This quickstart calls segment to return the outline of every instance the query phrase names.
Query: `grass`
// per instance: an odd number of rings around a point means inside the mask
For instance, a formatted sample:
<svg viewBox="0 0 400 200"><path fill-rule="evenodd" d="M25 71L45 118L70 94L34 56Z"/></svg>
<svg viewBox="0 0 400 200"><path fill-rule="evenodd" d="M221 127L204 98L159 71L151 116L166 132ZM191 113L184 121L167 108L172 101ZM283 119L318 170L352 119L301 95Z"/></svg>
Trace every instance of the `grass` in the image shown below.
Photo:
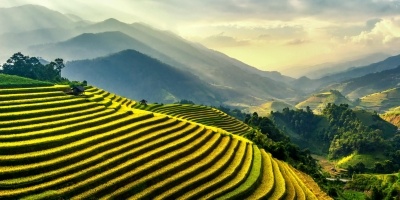
<svg viewBox="0 0 400 200"><path fill-rule="evenodd" d="M337 161L336 165L341 168L346 168L350 165L355 165L359 162L361 162L368 168L373 168L375 164L375 162L387 160L387 157L381 153L368 154L364 154L354 153L350 155L345 157L340 160Z"/></svg>
<svg viewBox="0 0 400 200"><path fill-rule="evenodd" d="M0 88L7 88L26 87L35 87L46 86L50 86L54 85L54 84L47 82L34 80L32 79L21 77L13 75L9 75L0 73Z"/></svg>

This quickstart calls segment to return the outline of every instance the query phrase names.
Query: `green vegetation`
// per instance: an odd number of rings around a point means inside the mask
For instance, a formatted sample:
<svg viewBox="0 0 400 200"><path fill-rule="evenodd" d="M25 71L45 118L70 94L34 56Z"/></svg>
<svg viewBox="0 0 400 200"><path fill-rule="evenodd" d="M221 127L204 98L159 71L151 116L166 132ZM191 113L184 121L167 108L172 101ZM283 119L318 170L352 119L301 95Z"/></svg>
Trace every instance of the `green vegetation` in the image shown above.
<svg viewBox="0 0 400 200"><path fill-rule="evenodd" d="M1 74L0 72L0 88L8 88L27 87L35 87L48 86L52 86L53 84L48 82L40 81L35 80L18 76L13 75Z"/></svg>
<svg viewBox="0 0 400 200"><path fill-rule="evenodd" d="M303 181L308 181L297 175L296 171L244 138L237 136L233 137L231 132L183 119L197 117L189 112L168 110L172 108L189 107L185 105L165 106L166 111L179 115L179 118L152 112L129 108L136 102L100 89L88 86L84 95L68 96L61 91L68 86L26 88L0 89L1 98L0 105L1 115L0 130L1 134L0 142L0 199L88 199L92 198L137 199L183 198L187 196L195 198L202 198L212 194L213 198L262 196L281 197L290 189L290 194L297 195L305 194L306 198L315 199L315 194L308 192ZM192 105L192 111L201 108L205 115L212 114L236 123L232 128L244 127L251 128L229 116L213 108ZM150 108L162 108L163 106L149 105ZM316 193L321 192L320 188L315 188ZM292 190L284 185L293 185ZM269 190L264 192L264 185Z"/></svg>
<svg viewBox="0 0 400 200"><path fill-rule="evenodd" d="M23 55L22 53L18 52L8 59L7 62L3 65L1 67L0 73L19 76L37 80L53 82L54 83L65 81L68 80L61 77L61 71L64 67L63 59L59 58L55 59L55 61L45 65L41 64L39 60L35 57L31 57Z"/></svg>

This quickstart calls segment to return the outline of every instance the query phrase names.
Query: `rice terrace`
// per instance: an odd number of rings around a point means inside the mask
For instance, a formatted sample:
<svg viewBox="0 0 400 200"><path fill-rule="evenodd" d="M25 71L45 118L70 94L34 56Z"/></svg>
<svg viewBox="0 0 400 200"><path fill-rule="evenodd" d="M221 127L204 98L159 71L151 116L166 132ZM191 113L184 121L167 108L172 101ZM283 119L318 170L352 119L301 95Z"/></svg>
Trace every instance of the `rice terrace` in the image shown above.
<svg viewBox="0 0 400 200"><path fill-rule="evenodd" d="M289 165L272 157L269 153L259 148L250 141L240 136L247 133L250 128L241 122L230 118L220 111L203 106L175 105L156 106L151 109L153 112L132 108L141 108L137 102L88 85L84 94L78 96L68 95L63 92L68 86L57 85L53 86L12 87L0 89L0 145L0 199L55 199L59 198L84 199L320 199L328 197L315 185L305 184L313 180ZM220 122L218 127L206 125L208 120L218 116L226 116L227 123Z"/></svg>
<svg viewBox="0 0 400 200"><path fill-rule="evenodd" d="M361 1L297 0L205 0L201 1L175 0L116 0L112 1L98 0L85 1L77 0L0 0L0 200L154 200L351 200L400 200L400 0L365 0Z"/></svg>

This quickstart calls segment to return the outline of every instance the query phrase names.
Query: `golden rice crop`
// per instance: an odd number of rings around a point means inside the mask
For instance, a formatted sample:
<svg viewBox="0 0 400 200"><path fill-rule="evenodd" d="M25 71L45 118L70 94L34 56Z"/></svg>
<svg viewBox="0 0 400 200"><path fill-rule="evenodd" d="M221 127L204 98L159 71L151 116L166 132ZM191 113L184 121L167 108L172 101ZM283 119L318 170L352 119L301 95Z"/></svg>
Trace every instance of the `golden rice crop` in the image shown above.
<svg viewBox="0 0 400 200"><path fill-rule="evenodd" d="M292 179L292 178L288 173L286 170L285 166L279 161L277 161L277 162L286 184L285 185L286 187L285 192L286 190L285 196L284 198L289 200L297 198L296 197L296 193L295 188L293 184L298 182Z"/></svg>
<svg viewBox="0 0 400 200"><path fill-rule="evenodd" d="M280 199L284 196L286 191L285 180L283 177L282 173L276 160L275 159L271 159L274 172L275 180L274 190L269 199L275 200L276 199Z"/></svg>
<svg viewBox="0 0 400 200"><path fill-rule="evenodd" d="M150 185L143 191L137 194L133 198L143 195L148 195L155 191L158 188L167 186L162 183L168 183L168 180L173 180L175 181L180 179L171 179L170 173L175 175L171 176L176 176L174 173L178 173L189 166L197 160L205 156L209 156L209 152L213 151L216 146L220 140L220 135L212 134L208 131L188 146L184 147L180 150L174 153L177 154L184 152L189 153L187 152L193 151L192 153L184 157L178 157L175 162L171 162L161 168L157 169L150 173L145 176L140 177L134 181L130 183L125 185L117 190L101 198L107 199L112 198L119 198L126 193L133 190L135 187L144 183L151 182L155 180L164 180ZM196 150L189 146L193 145L199 147ZM211 138L206 140L205 138ZM152 164L147 164L150 166Z"/></svg>
<svg viewBox="0 0 400 200"><path fill-rule="evenodd" d="M219 176L201 185L194 188L180 197L183 199L187 199L196 198L217 189L218 187L218 191L223 191L230 187L228 186L233 184L230 182L235 182L234 178L235 179L241 175L240 171L247 170L246 166L243 166L247 159L251 159L251 153L250 157L246 157L249 153L251 147L243 142L241 142L233 160L226 170Z"/></svg>
<svg viewBox="0 0 400 200"><path fill-rule="evenodd" d="M253 194L248 197L248 199L265 199L269 193L270 194L272 192L274 185L274 175L271 160L271 156L270 154L265 152L265 150L261 149L262 159L262 177L260 185L257 188L253 193Z"/></svg>
<svg viewBox="0 0 400 200"><path fill-rule="evenodd" d="M75 152L38 163L26 165L9 167L1 167L2 174L12 172L17 173L28 170L35 170L39 168L44 168L51 169L53 165L64 162L67 160L71 161L84 155L98 152L98 149L105 149L105 147L109 147L114 144L119 144L124 141L131 141L129 142L125 142L115 147L102 152L98 154L89 156L85 159L70 165L64 166L55 170L45 172L41 174L36 173L32 176L16 179L6 180L0 181L0 185L13 185L17 184L19 185L28 183L34 181L43 180L57 175L58 174L64 173L89 164L97 160L101 160L105 157L109 157L112 155L116 155L124 150L138 146L147 142L157 137L163 136L164 133L168 133L172 131L176 131L176 126L173 126L156 131L157 126L163 126L165 124L171 124L171 121L167 121L163 123L159 123L154 127L151 128L147 126L136 130L127 134L97 144ZM91 138L86 139L92 141L100 137L116 134L120 132L125 132L134 127L121 127L117 129L100 135L91 136ZM142 135L145 133L150 131L150 134ZM182 125L186 123L181 123L178 127ZM135 141L131 139L136 138ZM151 118L149 121L154 119ZM143 123L144 121L139 122Z"/></svg>
<svg viewBox="0 0 400 200"><path fill-rule="evenodd" d="M254 189L258 185L260 178L262 167L261 169L262 161L261 153L258 147L257 146L253 146L253 156L252 165L248 175L244 182L232 191L217 198L218 199L236 199L244 197L242 196L247 196L250 191ZM210 195L210 194L205 197L207 198L212 195Z"/></svg>
<svg viewBox="0 0 400 200"><path fill-rule="evenodd" d="M114 181L118 182L124 180L125 177L132 177L136 171L136 176L141 177L140 174L146 174L154 169L154 167L161 166L174 160L184 155L186 147L193 150L199 146L193 145L188 145L197 139L195 132L191 132L191 133L173 141L135 156L112 168L82 181L74 185L63 188L60 192L65 193L76 190L82 187L86 187L93 184L92 189L83 193L85 194L92 193L96 193L115 184ZM162 138L161 138L133 150L139 151L139 150L149 145L155 145L158 143L163 142ZM119 157L126 157L126 154L132 153L134 152L130 151L114 157L112 159ZM178 154L174 151L182 152Z"/></svg>

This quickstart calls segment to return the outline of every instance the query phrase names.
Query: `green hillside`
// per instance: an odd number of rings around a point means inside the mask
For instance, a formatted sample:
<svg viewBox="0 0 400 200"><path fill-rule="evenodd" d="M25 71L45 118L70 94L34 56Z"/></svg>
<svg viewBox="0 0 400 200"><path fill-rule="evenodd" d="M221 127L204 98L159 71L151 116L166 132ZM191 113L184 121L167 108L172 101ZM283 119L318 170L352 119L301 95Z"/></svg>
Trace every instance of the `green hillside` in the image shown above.
<svg viewBox="0 0 400 200"><path fill-rule="evenodd" d="M0 73L0 88L25 87L33 87L46 86L50 86L54 85L54 84L47 82L40 81L22 77L17 76L13 75L9 75Z"/></svg>
<svg viewBox="0 0 400 200"><path fill-rule="evenodd" d="M96 88L88 88L84 95L76 96L65 95L62 91L69 86L40 87L5 89L0 89L0 184L0 199L121 199L268 199L330 199L318 187L310 183L310 179L285 163L276 159L247 140L239 136L231 137L229 132L221 132L209 126L202 125L167 115L128 108L136 102Z"/></svg>
<svg viewBox="0 0 400 200"><path fill-rule="evenodd" d="M337 104L337 105L342 104L347 104L351 106L353 103L350 101L339 92L338 91L330 90L332 91L321 93L315 94L305 100L301 102L296 105L296 108L300 109L304 109L308 106L316 113L321 113L321 111L325 108L328 103Z"/></svg>
<svg viewBox="0 0 400 200"><path fill-rule="evenodd" d="M321 114L317 115L309 110L295 110L285 109L281 112L274 112L272 118L276 124L288 134L294 143L304 148L308 148L314 153L324 155L337 162L337 166L346 167L362 162L364 166L370 169L374 168L376 162L383 162L386 160L390 160L395 168L398 162L396 151L400 149L398 142L400 138L396 133L396 127L380 118L377 114L363 110L351 110L348 105L343 105L328 104L326 108L322 110Z"/></svg>
<svg viewBox="0 0 400 200"><path fill-rule="evenodd" d="M385 113L383 112L387 111L392 108L400 106L400 88L393 88L381 92L375 93L365 96L361 98L360 99L358 106L367 110L376 111L380 113Z"/></svg>

